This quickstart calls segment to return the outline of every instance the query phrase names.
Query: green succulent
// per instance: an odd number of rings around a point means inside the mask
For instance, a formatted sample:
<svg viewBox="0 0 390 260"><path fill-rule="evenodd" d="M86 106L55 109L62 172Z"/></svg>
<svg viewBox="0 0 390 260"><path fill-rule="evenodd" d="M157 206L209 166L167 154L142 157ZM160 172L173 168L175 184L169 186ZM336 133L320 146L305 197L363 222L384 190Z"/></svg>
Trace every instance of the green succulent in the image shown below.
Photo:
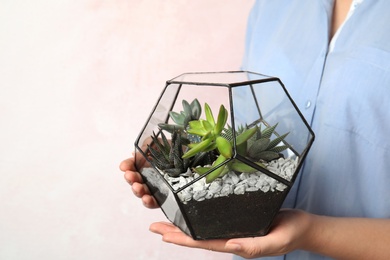
<svg viewBox="0 0 390 260"><path fill-rule="evenodd" d="M202 152L197 154L191 158L183 158L183 140L181 136L180 131L175 131L171 134L171 138L170 142L161 130L161 138L159 138L154 132L152 138L152 145L148 145L148 148L151 159L157 168L171 176L176 177L185 172L190 168L195 167L199 165L210 164L215 160L215 156L211 153Z"/></svg>
<svg viewBox="0 0 390 260"><path fill-rule="evenodd" d="M220 137L228 142L222 142L218 143L219 149L217 150L222 150L226 151L230 149L229 153L225 152L225 154L220 153L218 157L214 162L211 167L198 167L193 169L200 174L204 174L208 172L213 168L221 164L226 163L211 172L206 176L206 182L209 183L215 180L216 178L221 177L227 173L232 170L240 172L247 172L252 171L255 169L240 161L235 159L231 159L233 152L233 133L229 127ZM236 146L238 154L246 153L246 149L248 140L257 132L258 128L257 126L252 128L248 128L237 134L236 139ZM260 163L256 163L260 166L264 167L264 165Z"/></svg>
<svg viewBox="0 0 390 260"><path fill-rule="evenodd" d="M227 121L228 113L226 109L222 104L220 107L217 119L216 121L214 117L210 108L208 104L206 103L204 108L206 117L206 120L201 119L190 121L188 125L187 133L201 137L200 142L191 143L187 146L190 148L183 156L183 158L189 158L195 155L200 152L205 152L213 150L218 149L219 153L224 156L230 158L232 155L232 148L229 141L222 137L221 134Z"/></svg>
<svg viewBox="0 0 390 260"><path fill-rule="evenodd" d="M177 132L173 132L171 137L171 141L168 140L163 132L161 132L161 140L154 132L152 138L153 142L151 143L154 145L149 145L148 148L153 162L157 168L167 173L171 176L177 176L186 171L189 165L189 160L183 159L182 156L182 149L178 147L181 137Z"/></svg>
<svg viewBox="0 0 390 260"><path fill-rule="evenodd" d="M170 111L169 114L170 118L174 121L175 124L167 124L163 123L159 124L160 128L169 132L172 133L177 130L181 130L184 131L187 127L189 122L193 120L198 120L200 117L202 111L201 106L198 100L194 99L190 104L186 100L182 100L183 110L178 113L174 111Z"/></svg>
<svg viewBox="0 0 390 260"><path fill-rule="evenodd" d="M271 139L273 133L274 133L277 125L266 127L263 131L258 125L251 128L245 127L238 127L236 134L236 149L237 153L253 161L261 167L265 167L263 163L280 158L282 156L281 152L287 149L288 145L278 145L284 140L288 133L278 136L272 140ZM245 172L256 172L256 169L236 159L233 159L209 173L206 177L206 182L211 182L217 178L222 176L230 171ZM231 158L231 157L232 150L229 154L220 154L219 156L212 166L195 168L194 170L200 174L205 174L218 165L222 164ZM221 132L221 137L229 142L229 144L220 142L218 150L221 151L225 151L232 148L233 140L233 131L231 127L227 127L222 134Z"/></svg>
<svg viewBox="0 0 390 260"><path fill-rule="evenodd" d="M209 105L205 103L204 111L205 109L206 120L201 119L192 121L189 122L189 127L187 130L188 133L200 136L202 138L200 142L188 144L189 149L183 156L183 158L190 158L200 152L206 152L216 150L219 152L219 156L213 163L211 167L198 167L194 169L197 173L203 174L207 172L211 169L229 160L233 155L233 138L226 138L227 135L223 133L227 121L228 113L226 109L222 104L220 107L216 121L215 119ZM206 176L206 181L211 182L216 178L225 174L229 171L229 165L225 165L220 167L219 167ZM252 135L256 133L257 128L250 129L247 129L238 135L236 139L236 145L239 146L245 143Z"/></svg>
<svg viewBox="0 0 390 260"><path fill-rule="evenodd" d="M223 105L220 106L217 118L215 118L209 105L205 102L204 109L206 119L200 119L202 109L197 99L194 99L191 104L184 100L182 102L184 110L179 113L171 111L169 114L175 124L159 124L160 129L165 130L171 133L171 140L169 141L161 130L160 138L153 134L152 139L154 145L149 146L150 155L157 168L165 172L171 176L178 176L191 168L199 174L208 174L205 181L209 183L230 171L245 172L254 172L258 170L250 166L233 157L234 152L254 162L261 167L265 167L264 163L278 158L282 156L281 152L288 148L286 144L280 145L288 134L277 135L275 131L277 124L273 126L267 126L263 131L260 126L245 127L241 126L235 131L229 126L226 127L228 112ZM275 139L271 140L272 135L276 135ZM232 150L235 142L236 151Z"/></svg>
<svg viewBox="0 0 390 260"><path fill-rule="evenodd" d="M279 145L285 138L289 133L286 133L282 135L278 136L271 141L272 134L276 131L275 130L278 124L273 125L275 126L270 126L266 127L263 131L259 128L255 135L250 139L248 141L248 147L247 152L245 156L255 161L259 161L268 162L277 159L281 157L281 152L285 150L290 147L287 145Z"/></svg>

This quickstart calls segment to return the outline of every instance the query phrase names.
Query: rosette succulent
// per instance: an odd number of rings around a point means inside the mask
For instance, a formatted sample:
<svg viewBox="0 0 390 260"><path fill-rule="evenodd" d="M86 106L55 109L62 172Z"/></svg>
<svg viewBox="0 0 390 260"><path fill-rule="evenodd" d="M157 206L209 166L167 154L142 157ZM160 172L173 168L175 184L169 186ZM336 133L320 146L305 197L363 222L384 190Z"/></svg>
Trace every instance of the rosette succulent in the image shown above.
<svg viewBox="0 0 390 260"><path fill-rule="evenodd" d="M185 100L182 101L183 111L180 111L180 113L174 111L170 111L169 114L170 118L174 121L175 124L167 124L163 123L159 124L160 128L167 131L171 133L178 130L184 131L187 127L189 122L193 120L197 120L199 119L202 112L201 106L198 100L194 99L191 103L189 103Z"/></svg>

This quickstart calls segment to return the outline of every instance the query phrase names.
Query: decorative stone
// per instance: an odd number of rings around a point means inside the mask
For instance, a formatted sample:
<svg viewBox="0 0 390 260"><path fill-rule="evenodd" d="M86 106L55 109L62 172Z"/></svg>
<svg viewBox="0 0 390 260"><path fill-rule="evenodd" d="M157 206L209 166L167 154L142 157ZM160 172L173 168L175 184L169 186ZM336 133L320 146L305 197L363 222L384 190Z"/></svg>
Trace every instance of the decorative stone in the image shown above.
<svg viewBox="0 0 390 260"><path fill-rule="evenodd" d="M206 183L204 178L201 179L188 188L180 192L180 198L183 203L188 202L191 198L198 201L202 201L205 199L209 199L217 197L226 196L233 194L243 194L246 192L251 192L260 190L266 192L284 191L287 187L287 186L261 172L249 173L242 173L238 175L233 172L229 172L229 173L209 184ZM286 159L282 158L274 162L268 163L267 169L287 179L291 179L296 167L295 161L290 158ZM166 180L171 184L173 188L177 190L193 180L200 175L193 174L193 176L188 176L172 177L165 175Z"/></svg>
<svg viewBox="0 0 390 260"><path fill-rule="evenodd" d="M237 185L234 189L234 194L239 195L241 195L245 193L245 189L246 190L244 185Z"/></svg>

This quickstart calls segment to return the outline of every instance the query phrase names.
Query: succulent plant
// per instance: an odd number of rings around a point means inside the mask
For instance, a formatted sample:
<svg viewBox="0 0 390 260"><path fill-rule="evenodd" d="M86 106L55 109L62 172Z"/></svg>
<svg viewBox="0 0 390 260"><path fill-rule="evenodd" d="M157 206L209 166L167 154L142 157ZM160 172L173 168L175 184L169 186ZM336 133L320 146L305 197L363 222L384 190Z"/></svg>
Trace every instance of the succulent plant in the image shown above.
<svg viewBox="0 0 390 260"><path fill-rule="evenodd" d="M177 130L181 130L184 131L187 127L189 122L193 120L198 120L200 117L202 111L201 106L198 100L194 99L190 104L186 100L182 100L183 110L178 113L174 111L170 111L169 114L170 118L174 121L175 124L167 124L163 123L159 124L160 128L169 132L172 133Z"/></svg>
<svg viewBox="0 0 390 260"><path fill-rule="evenodd" d="M230 126L225 127L229 113L223 105L220 106L217 119L214 118L212 111L209 105L205 102L204 109L206 120L200 118L202 109L197 99L194 99L190 104L184 100L182 102L184 110L179 113L171 111L169 114L175 124L159 124L161 136L160 139L154 132L152 137L153 145L148 146L151 157L157 168L172 176L178 176L191 168L199 174L208 174L205 181L209 183L230 171L245 172L254 172L258 170L250 166L233 157L233 146L235 138L236 153L249 159L262 167L265 167L263 163L276 159L282 156L281 152L290 147L287 145L279 145L289 133L277 135L275 131L277 124L273 126L267 126L263 131L260 126L247 127L239 126L235 132ZM165 130L171 133L171 138L169 142L162 130ZM272 141L271 138L274 133L276 136Z"/></svg>
<svg viewBox="0 0 390 260"><path fill-rule="evenodd" d="M192 121L189 122L189 126L187 132L191 134L200 136L202 138L200 142L192 143L188 145L189 149L183 156L183 158L190 158L200 152L206 152L216 150L219 152L218 158L213 162L212 166L198 167L194 169L197 173L203 174L207 172L211 169L229 160L233 155L233 138L226 138L227 135L223 133L227 121L228 113L226 109L222 104L220 107L216 121L209 106L206 102L204 109L206 117L206 120L201 119ZM230 168L226 165L217 168L207 175L206 180L207 182L211 182L216 178L228 172ZM238 146L246 142L254 133L255 135L256 128L251 129L247 129L238 135L236 139L236 145Z"/></svg>
<svg viewBox="0 0 390 260"><path fill-rule="evenodd" d="M232 148L230 142L221 136L222 130L223 130L227 120L228 113L225 107L221 104L219 111L218 116L216 121L208 104L206 102L205 106L205 110L206 120L201 119L190 121L188 125L187 133L201 137L200 142L194 142L188 145L189 149L183 156L183 158L189 158L195 155L200 152L205 152L213 150L218 149L219 153L224 156L228 158L232 157Z"/></svg>
<svg viewBox="0 0 390 260"><path fill-rule="evenodd" d="M263 163L280 158L282 156L281 152L287 149L288 145L279 145L289 133L278 136L272 140L271 139L273 133L274 133L277 125L266 127L263 131L258 125L251 128L245 127L238 127L236 134L236 145L237 153L253 161L261 167L265 167ZM233 141L233 131L231 127L227 127L221 132L219 138L222 138L227 141L221 142L215 142L219 152L220 150L225 152L220 154L212 166L200 167L193 169L200 174L205 174L218 165L222 164L231 158ZM258 170L236 159L233 159L209 173L206 177L206 182L211 182L217 178L222 176L231 170L239 172L254 172Z"/></svg>
<svg viewBox="0 0 390 260"><path fill-rule="evenodd" d="M177 132L173 132L170 142L168 140L163 132L161 132L161 138L159 138L154 132L152 138L153 142L151 143L154 145L149 145L148 149L153 162L157 168L167 173L171 176L177 176L186 171L189 165L189 160L181 158L183 153L181 146L179 149L180 140L180 136Z"/></svg>
<svg viewBox="0 0 390 260"><path fill-rule="evenodd" d="M255 161L259 161L268 162L279 158L283 155L280 153L290 147L287 145L279 145L285 138L289 133L284 134L276 137L272 140L271 139L272 135L275 131L277 124L273 125L275 126L270 126L266 127L262 132L260 127L252 138L248 140L248 147L246 155L249 158Z"/></svg>
<svg viewBox="0 0 390 260"><path fill-rule="evenodd" d="M199 165L210 164L215 160L215 156L213 156L213 153L202 152L197 154L193 157L189 158L182 158L183 152L183 141L180 134L180 131L174 131L171 135L170 141L161 130L161 138L159 138L154 132L152 138L152 145L148 145L149 154L153 162L157 168L171 176L175 177L187 172L188 168L195 167Z"/></svg>
<svg viewBox="0 0 390 260"><path fill-rule="evenodd" d="M218 142L218 151L225 151L224 154L221 153L211 166L202 167L198 167L193 169L200 174L204 174L208 172L213 168L224 163L224 165L220 166L211 172L206 176L206 182L209 183L215 180L216 178L221 177L227 173L232 170L242 172L247 172L255 169L235 159L231 159L233 152L233 132L230 127L224 131L226 133L221 133L221 137L228 142ZM256 126L252 128L248 128L243 131L236 136L236 145L237 151L240 155L241 152L246 153L247 142L256 132L258 128ZM264 166L260 163L257 163L261 166ZM226 163L226 161L230 161ZM231 150L228 152L226 151Z"/></svg>

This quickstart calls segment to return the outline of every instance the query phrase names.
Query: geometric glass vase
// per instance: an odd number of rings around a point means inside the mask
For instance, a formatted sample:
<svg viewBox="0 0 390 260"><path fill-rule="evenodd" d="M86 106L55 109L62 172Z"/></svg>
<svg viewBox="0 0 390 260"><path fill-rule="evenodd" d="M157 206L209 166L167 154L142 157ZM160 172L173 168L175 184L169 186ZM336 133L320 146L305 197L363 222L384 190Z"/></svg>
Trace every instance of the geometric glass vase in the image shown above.
<svg viewBox="0 0 390 260"><path fill-rule="evenodd" d="M314 139L314 134L279 78L246 71L186 73L168 81L135 142L135 160L137 169L167 218L184 232L193 238L198 240L266 235L274 219L294 182Z"/></svg>

